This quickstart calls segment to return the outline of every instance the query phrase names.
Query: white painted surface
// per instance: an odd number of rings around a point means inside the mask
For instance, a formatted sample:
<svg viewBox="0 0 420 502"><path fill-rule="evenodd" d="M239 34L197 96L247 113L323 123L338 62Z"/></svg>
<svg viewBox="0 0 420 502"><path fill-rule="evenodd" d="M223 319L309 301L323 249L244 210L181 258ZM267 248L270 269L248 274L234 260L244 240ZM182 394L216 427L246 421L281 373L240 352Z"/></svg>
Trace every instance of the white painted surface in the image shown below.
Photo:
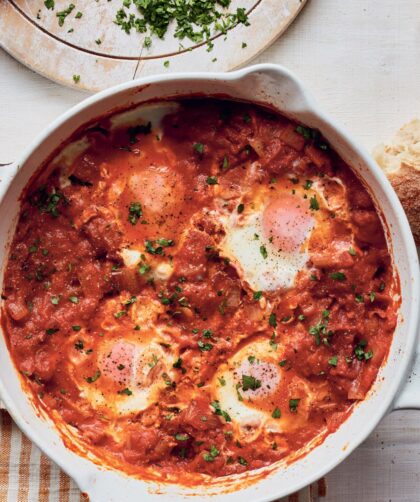
<svg viewBox="0 0 420 502"><path fill-rule="evenodd" d="M312 91L322 107L339 121L369 149L391 136L403 123L420 114L420 0L311 0L289 30L269 49L258 58L255 62L271 62L283 64L298 74ZM420 412L396 412L386 418L371 437L339 467L327 477L328 495L324 502L352 502L356 500L364 502L413 502L420 501ZM0 51L0 163L12 161L35 135L55 117L83 98L85 94L59 86L31 72Z"/></svg>

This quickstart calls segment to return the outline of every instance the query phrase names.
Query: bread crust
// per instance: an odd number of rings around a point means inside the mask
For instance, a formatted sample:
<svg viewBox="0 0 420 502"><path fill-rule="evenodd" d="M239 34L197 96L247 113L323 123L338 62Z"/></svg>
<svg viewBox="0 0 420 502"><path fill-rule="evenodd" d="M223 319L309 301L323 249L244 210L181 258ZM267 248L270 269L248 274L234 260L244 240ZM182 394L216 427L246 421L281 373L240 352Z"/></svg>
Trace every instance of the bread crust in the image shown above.
<svg viewBox="0 0 420 502"><path fill-rule="evenodd" d="M373 155L378 164L382 168L389 179L398 196L407 215L414 237L417 246L420 246L420 119L414 119L399 130L390 144L384 145L378 145L374 150Z"/></svg>

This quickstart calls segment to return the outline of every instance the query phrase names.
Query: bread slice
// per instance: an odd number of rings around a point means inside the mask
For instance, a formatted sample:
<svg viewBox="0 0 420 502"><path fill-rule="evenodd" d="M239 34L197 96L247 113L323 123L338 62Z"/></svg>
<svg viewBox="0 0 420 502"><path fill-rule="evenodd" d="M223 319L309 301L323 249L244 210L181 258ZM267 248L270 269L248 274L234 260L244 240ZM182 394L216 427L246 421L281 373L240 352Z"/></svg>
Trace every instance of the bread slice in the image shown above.
<svg viewBox="0 0 420 502"><path fill-rule="evenodd" d="M399 130L392 141L387 144L381 144L376 147L373 152L373 156L379 165L386 174L395 190L406 212L415 240L417 246L420 246L420 119L414 119Z"/></svg>

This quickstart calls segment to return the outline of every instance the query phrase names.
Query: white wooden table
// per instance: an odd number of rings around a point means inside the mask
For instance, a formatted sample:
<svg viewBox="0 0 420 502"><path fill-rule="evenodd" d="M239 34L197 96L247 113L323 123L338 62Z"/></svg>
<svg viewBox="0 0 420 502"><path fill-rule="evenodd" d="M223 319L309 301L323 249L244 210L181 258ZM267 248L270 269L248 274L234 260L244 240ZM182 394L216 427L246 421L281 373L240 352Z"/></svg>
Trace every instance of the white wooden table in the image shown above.
<svg viewBox="0 0 420 502"><path fill-rule="evenodd" d="M312 90L323 108L337 119L360 141L369 149L378 143L389 138L400 125L416 116L420 118L420 0L311 0L286 34L256 60L283 64L298 74ZM364 502L420 502L420 412L396 412L385 419L369 439L340 466L327 477L328 493L325 502L352 502L356 500ZM0 163L13 161L33 137L55 117L87 96L79 92L61 87L33 73L0 51Z"/></svg>

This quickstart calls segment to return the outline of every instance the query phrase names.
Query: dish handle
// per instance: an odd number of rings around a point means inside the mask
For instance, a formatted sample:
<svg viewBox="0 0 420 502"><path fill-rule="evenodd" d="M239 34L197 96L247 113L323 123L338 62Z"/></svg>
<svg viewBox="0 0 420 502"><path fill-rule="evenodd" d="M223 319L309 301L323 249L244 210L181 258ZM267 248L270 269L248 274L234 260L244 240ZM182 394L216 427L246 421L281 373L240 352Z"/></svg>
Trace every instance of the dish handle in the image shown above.
<svg viewBox="0 0 420 502"><path fill-rule="evenodd" d="M396 398L393 403L391 411L415 409L420 409L420 345L417 350L412 368L404 385L400 390Z"/></svg>

